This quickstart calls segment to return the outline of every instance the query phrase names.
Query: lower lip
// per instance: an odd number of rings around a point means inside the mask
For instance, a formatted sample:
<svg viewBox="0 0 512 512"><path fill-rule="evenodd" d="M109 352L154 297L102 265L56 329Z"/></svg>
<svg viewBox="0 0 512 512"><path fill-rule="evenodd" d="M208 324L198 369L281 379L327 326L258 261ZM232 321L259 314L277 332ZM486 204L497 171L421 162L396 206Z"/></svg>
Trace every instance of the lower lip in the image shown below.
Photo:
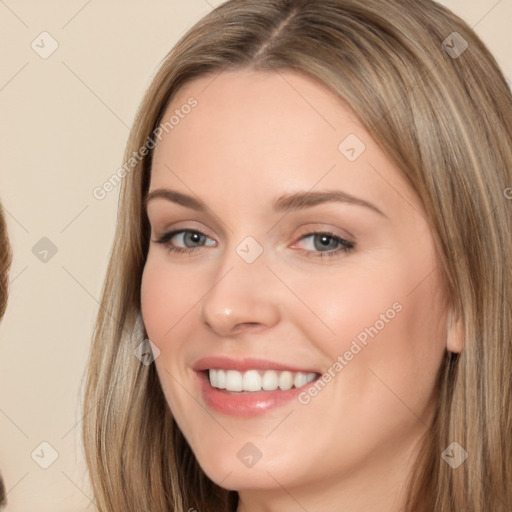
<svg viewBox="0 0 512 512"><path fill-rule="evenodd" d="M215 411L228 415L242 417L251 417L260 415L278 407L285 405L293 400L310 385L315 383L316 379L304 386L284 391L279 390L273 391L243 392L233 392L212 387L209 382L208 375L204 372L195 372L199 379L203 398L206 404Z"/></svg>

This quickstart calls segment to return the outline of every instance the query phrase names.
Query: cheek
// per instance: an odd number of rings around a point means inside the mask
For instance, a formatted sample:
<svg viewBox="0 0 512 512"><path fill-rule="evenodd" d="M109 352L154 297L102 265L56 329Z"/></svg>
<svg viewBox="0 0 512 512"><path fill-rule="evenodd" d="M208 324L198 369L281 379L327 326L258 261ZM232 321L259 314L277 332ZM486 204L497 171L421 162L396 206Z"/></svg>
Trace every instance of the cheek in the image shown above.
<svg viewBox="0 0 512 512"><path fill-rule="evenodd" d="M172 295L169 291L163 280L159 279L160 274L155 266L151 264L149 257L144 269L141 284L141 309L143 321L149 338L153 341L158 340L165 331L165 317L163 309L163 305L172 299Z"/></svg>
<svg viewBox="0 0 512 512"><path fill-rule="evenodd" d="M197 293L193 284L194 276L187 273L186 278L183 272L171 272L170 266L157 256L155 257L149 254L142 276L141 289L141 308L144 324L149 338L158 345L170 335L173 329L187 313L193 298L197 301ZM164 348L159 345L160 351Z"/></svg>
<svg viewBox="0 0 512 512"><path fill-rule="evenodd" d="M399 402L394 393L416 410L423 410L431 396L435 378L445 352L445 302L442 282L439 272L431 272L435 266L434 259L424 258L411 258L400 262L399 254L387 261L381 257L379 267L370 264L344 269L343 275L334 276L330 279L323 278L313 286L311 280L302 282L297 291L308 298L308 303L321 319L322 323L311 314L308 321L304 316L300 321L303 329L333 364L341 359L342 369L339 364L331 370L336 375L343 374L337 385L344 387L344 396L356 399L360 405L368 398L368 406L386 402L386 397L393 401Z"/></svg>
<svg viewBox="0 0 512 512"><path fill-rule="evenodd" d="M183 381L184 361L175 355L182 352L189 334L186 320L187 314L191 314L191 304L197 302L197 292L191 281L195 278L189 273L179 272L172 268L161 255L149 253L143 272L141 286L141 313L148 338L159 348L160 354L155 363L164 394L173 411L175 418L179 424L182 417L181 411L187 411L187 397L177 383Z"/></svg>
<svg viewBox="0 0 512 512"><path fill-rule="evenodd" d="M351 263L347 260L345 267L328 273L323 269L316 274L310 272L297 275L287 281L292 283L294 292L302 301L290 301L295 312L293 321L300 323L302 329L333 361L339 355L350 349L352 342L357 339L362 347L372 339L376 328L380 336L399 315L397 310L402 309L401 304L404 294L400 282L404 280L391 265L388 269L365 262Z"/></svg>

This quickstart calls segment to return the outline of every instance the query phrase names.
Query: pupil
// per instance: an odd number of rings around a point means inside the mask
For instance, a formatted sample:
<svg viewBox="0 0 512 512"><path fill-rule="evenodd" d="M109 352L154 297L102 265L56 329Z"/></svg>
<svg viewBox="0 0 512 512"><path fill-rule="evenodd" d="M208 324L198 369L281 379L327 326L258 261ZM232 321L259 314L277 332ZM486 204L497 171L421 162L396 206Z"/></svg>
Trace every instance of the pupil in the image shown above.
<svg viewBox="0 0 512 512"><path fill-rule="evenodd" d="M200 234L196 232L192 232L191 234L190 232L190 238L191 238L193 243L197 243L200 242L201 236Z"/></svg>
<svg viewBox="0 0 512 512"><path fill-rule="evenodd" d="M321 235L319 236L320 244L317 248L324 248L329 246L329 243L332 239L334 242L334 239L329 235Z"/></svg>

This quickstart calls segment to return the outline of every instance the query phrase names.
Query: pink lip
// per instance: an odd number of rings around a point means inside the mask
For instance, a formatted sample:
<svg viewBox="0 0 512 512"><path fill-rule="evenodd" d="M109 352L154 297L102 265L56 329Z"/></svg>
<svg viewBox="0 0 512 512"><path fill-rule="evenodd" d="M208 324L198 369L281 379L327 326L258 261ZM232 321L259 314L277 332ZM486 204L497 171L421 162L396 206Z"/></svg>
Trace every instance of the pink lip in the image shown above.
<svg viewBox="0 0 512 512"><path fill-rule="evenodd" d="M296 372L301 371L307 373L320 373L313 370L306 370L261 359L248 359L238 360L222 357L209 357L198 360L193 366L197 376L203 399L207 406L220 413L233 416L244 417L251 417L259 415L286 404L293 400L310 385L314 384L316 380L300 388L295 388L285 391L278 390L274 391L244 392L232 392L211 387L206 369L232 369L240 371L245 371L251 369L273 369L279 371L291 371Z"/></svg>
<svg viewBox="0 0 512 512"><path fill-rule="evenodd" d="M217 357L208 357L200 359L193 364L193 369L196 371L203 371L209 369L231 369L241 371L246 371L252 369L254 369L300 372L309 373L319 373L319 371L315 369L308 369L300 368L267 360L252 358L237 359L215 356Z"/></svg>

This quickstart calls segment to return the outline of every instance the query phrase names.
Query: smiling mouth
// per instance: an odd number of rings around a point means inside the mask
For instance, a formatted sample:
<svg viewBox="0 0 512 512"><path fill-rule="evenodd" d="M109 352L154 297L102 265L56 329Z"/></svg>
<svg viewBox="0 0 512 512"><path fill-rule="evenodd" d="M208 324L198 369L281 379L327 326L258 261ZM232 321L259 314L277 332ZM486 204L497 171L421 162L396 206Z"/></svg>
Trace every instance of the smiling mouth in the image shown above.
<svg viewBox="0 0 512 512"><path fill-rule="evenodd" d="M321 374L312 372L307 373L303 372L299 372L272 370L251 369L246 371L239 371L231 369L218 369L209 369L204 372L212 388L224 390L232 392L245 392L274 391L278 390L285 391L295 388L299 388L308 384L318 378Z"/></svg>

